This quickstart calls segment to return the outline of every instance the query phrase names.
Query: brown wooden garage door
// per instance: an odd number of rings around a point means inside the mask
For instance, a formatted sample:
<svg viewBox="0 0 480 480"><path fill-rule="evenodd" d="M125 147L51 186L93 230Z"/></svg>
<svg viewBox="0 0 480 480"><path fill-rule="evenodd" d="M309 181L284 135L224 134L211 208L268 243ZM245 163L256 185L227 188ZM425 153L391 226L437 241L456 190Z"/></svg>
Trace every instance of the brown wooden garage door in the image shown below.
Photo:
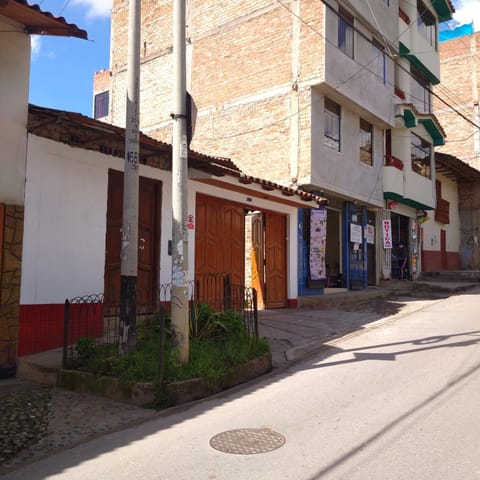
<svg viewBox="0 0 480 480"><path fill-rule="evenodd" d="M233 285L244 285L245 251L245 206L202 194L197 194L196 209L195 260L195 277L198 281L208 274L229 274ZM265 265L265 275L264 279L265 293L264 303L266 308L281 308L287 306L286 270L286 215L269 212L265 212L264 241L265 246L263 262L257 258L257 263Z"/></svg>
<svg viewBox="0 0 480 480"><path fill-rule="evenodd" d="M244 247L245 243L244 230L244 210L243 206L197 193L196 216L195 249L195 278L198 279L207 274L229 274L233 285L244 285Z"/></svg>

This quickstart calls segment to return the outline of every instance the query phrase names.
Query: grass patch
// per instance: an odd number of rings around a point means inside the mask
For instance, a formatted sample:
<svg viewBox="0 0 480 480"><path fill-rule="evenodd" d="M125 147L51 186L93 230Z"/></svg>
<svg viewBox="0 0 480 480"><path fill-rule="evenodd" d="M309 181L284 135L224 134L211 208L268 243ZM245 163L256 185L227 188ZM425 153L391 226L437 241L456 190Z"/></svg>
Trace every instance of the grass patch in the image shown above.
<svg viewBox="0 0 480 480"><path fill-rule="evenodd" d="M165 342L163 357L163 375L164 383L171 383L194 378L204 378L213 388L230 371L235 367L241 365L270 351L268 343L264 338L259 339L249 336L242 317L231 311L217 313L205 304L195 305L190 322L189 362L184 364L179 361L177 352L172 346L168 316L166 317ZM98 375L117 377L124 385L139 382L147 382L158 383L160 359L160 315L155 315L137 324L137 347L133 354L122 356L118 355L118 345L97 345L94 339L82 338L76 343L77 369ZM162 385L157 390L158 405L164 406L169 403L162 393Z"/></svg>

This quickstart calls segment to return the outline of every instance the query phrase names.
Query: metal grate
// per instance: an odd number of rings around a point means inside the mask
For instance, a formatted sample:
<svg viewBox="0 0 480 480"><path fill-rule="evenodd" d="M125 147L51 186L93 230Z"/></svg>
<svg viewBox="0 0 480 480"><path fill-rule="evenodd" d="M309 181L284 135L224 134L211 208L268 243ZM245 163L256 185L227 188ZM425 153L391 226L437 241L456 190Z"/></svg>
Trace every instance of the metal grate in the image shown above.
<svg viewBox="0 0 480 480"><path fill-rule="evenodd" d="M279 448L285 444L285 437L268 427L260 428L248 428L232 430L220 433L214 436L210 441L210 446L217 450L225 453L241 455L248 455L266 453Z"/></svg>

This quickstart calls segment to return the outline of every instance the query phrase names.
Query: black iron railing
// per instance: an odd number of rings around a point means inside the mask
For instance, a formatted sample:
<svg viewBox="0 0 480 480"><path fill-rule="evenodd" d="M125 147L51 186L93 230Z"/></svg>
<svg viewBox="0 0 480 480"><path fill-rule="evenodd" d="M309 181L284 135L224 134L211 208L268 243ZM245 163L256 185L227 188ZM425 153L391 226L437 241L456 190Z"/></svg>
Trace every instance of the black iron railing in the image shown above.
<svg viewBox="0 0 480 480"><path fill-rule="evenodd" d="M119 302L105 301L103 293L76 297L65 301L64 312L63 363L64 368L74 367L78 359L78 341L83 338L89 339L96 345L118 345L119 341L120 321L120 307ZM250 336L258 338L258 319L257 296L255 289L231 284L229 275L207 275L197 279L196 283L190 282L189 286L190 312L193 302L207 304L218 312L232 311L241 315ZM172 289L172 284L164 284L159 287L156 305L137 305L137 324L156 315L162 315L161 324L165 324L165 317L171 313Z"/></svg>

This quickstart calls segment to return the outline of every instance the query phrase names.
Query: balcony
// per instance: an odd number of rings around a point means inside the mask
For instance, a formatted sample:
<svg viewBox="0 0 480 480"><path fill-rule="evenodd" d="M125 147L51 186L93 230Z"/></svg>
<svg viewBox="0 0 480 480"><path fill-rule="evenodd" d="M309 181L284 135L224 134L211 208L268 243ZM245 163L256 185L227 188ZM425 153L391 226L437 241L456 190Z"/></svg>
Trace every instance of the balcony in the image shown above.
<svg viewBox="0 0 480 480"><path fill-rule="evenodd" d="M384 198L398 201L402 199L405 193L404 182L404 165L402 161L393 155L386 155L385 158L383 173L383 180Z"/></svg>
<svg viewBox="0 0 480 480"><path fill-rule="evenodd" d="M385 155L385 166L389 166L394 167L402 171L404 167L403 161L392 155Z"/></svg>

